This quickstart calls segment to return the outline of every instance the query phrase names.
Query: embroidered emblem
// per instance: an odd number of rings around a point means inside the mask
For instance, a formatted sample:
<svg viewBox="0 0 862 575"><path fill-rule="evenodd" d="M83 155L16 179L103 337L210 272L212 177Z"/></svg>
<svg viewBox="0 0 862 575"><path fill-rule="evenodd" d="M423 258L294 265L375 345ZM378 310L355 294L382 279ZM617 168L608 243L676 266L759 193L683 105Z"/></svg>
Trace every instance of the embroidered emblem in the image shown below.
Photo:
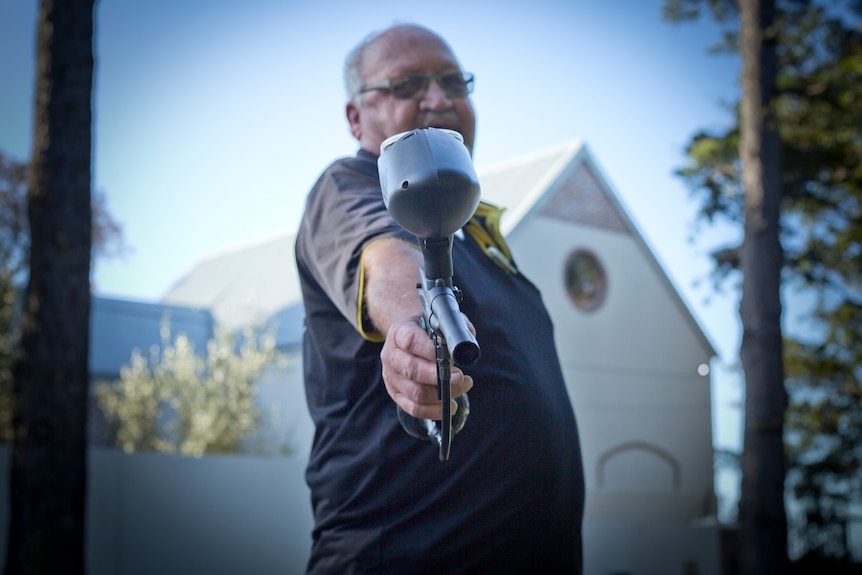
<svg viewBox="0 0 862 575"><path fill-rule="evenodd" d="M492 261L508 273L518 274L517 268L512 260L511 253L500 231L500 219L504 209L489 203L481 201L470 221L464 226L464 230L472 237Z"/></svg>

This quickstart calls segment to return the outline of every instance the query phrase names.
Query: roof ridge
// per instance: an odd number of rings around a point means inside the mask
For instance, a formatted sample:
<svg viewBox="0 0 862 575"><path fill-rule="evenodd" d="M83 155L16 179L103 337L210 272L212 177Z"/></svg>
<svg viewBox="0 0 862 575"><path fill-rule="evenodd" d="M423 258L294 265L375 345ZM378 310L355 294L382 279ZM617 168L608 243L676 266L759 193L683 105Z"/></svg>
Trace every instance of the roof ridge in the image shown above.
<svg viewBox="0 0 862 575"><path fill-rule="evenodd" d="M296 228L288 230L277 230L252 238L246 239L234 244L215 249L201 256L193 267L238 253L283 239L288 239L295 236L297 232Z"/></svg>
<svg viewBox="0 0 862 575"><path fill-rule="evenodd" d="M534 162L540 159L555 155L565 154L569 159L574 158L578 151L584 147L583 139L578 138L554 144L549 145L542 148L493 162L493 163L477 167L477 171L481 174L486 173L492 173L509 169Z"/></svg>

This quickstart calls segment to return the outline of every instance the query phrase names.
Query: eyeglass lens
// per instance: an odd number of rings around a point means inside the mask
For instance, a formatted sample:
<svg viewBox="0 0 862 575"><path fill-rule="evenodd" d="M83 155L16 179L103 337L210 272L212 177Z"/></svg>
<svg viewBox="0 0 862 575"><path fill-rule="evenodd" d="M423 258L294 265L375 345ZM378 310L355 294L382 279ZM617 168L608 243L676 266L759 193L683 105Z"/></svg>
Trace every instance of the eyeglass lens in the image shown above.
<svg viewBox="0 0 862 575"><path fill-rule="evenodd" d="M427 90L432 79L436 80L447 97L462 97L469 94L472 83L472 76L464 73L454 73L440 76L408 76L392 81L391 88L391 94L395 97L401 99L412 99L424 94Z"/></svg>

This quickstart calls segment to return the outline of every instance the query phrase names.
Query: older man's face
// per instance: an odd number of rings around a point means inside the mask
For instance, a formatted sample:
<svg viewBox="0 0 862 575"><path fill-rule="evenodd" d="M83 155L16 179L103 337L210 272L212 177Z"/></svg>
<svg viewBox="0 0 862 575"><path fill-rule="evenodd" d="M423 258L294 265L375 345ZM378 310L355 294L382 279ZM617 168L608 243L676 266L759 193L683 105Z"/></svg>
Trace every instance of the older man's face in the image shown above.
<svg viewBox="0 0 862 575"><path fill-rule="evenodd" d="M475 133L475 113L469 96L448 97L436 81L431 81L426 93L419 99L399 99L386 90L373 90L359 95L356 102L348 102L346 111L351 131L364 149L378 156L380 144L390 136L413 129L430 127L452 129L462 134L465 144L472 152ZM459 63L448 47L435 36L422 29L405 27L393 29L373 41L366 49L362 70L365 86L373 86L390 79L408 75L436 75L461 71Z"/></svg>

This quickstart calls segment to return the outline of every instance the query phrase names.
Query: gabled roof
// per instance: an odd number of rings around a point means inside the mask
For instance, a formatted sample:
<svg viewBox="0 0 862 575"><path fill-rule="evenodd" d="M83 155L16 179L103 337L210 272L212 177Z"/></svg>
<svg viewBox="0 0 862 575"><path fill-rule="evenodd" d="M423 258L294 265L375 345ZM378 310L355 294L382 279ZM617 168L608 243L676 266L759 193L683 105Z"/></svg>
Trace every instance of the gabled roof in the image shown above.
<svg viewBox="0 0 862 575"><path fill-rule="evenodd" d="M655 254L621 202L619 197L594 160L587 146L577 139L477 170L484 199L505 208L501 222L501 232L507 237L532 213L581 225L591 226L631 236L645 259L657 270L657 275L705 347L715 356L715 349Z"/></svg>
<svg viewBox="0 0 862 575"><path fill-rule="evenodd" d="M503 235L507 235L519 225L529 214L536 213L578 224L589 225L634 235L639 233L591 155L587 146L576 140L543 149L520 157L513 161L506 161L478 170L483 199L505 208L501 226Z"/></svg>
<svg viewBox="0 0 862 575"><path fill-rule="evenodd" d="M163 303L207 308L211 310L218 323L229 328L251 325L263 326L273 314L302 300L295 266L294 249L295 234L285 232L205 257L182 277L174 285L162 298Z"/></svg>
<svg viewBox="0 0 862 575"><path fill-rule="evenodd" d="M580 141L573 141L553 146L485 167L477 169L483 199L506 209L501 224L501 232L506 235L525 217L558 178L565 168L571 164L584 147Z"/></svg>

